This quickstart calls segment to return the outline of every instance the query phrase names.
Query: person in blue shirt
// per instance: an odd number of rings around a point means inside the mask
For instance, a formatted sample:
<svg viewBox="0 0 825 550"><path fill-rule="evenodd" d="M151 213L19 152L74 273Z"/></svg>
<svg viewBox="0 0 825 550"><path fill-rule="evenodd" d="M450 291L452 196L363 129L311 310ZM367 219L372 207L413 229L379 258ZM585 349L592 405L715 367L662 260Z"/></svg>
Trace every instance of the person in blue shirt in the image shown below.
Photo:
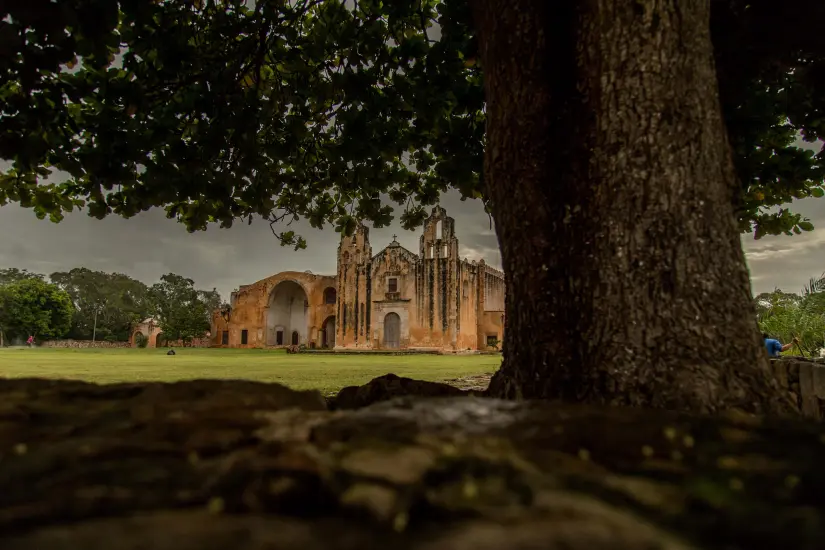
<svg viewBox="0 0 825 550"><path fill-rule="evenodd" d="M797 342L797 338L794 338L792 342L784 345L778 340L770 337L767 333L763 333L764 342L770 357L779 357L781 352L786 351L792 347L795 342Z"/></svg>

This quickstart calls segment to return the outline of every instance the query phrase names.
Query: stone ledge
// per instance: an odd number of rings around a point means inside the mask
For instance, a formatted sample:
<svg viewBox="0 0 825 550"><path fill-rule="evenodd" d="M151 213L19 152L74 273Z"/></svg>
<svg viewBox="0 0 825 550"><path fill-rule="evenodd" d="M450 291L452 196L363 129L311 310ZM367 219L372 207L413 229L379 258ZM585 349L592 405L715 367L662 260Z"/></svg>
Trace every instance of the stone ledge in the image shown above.
<svg viewBox="0 0 825 550"><path fill-rule="evenodd" d="M278 385L236 381L206 381L98 386L74 381L0 379L0 548L7 550L135 550L146 548L165 550L361 549L391 547L398 550L532 550L538 548L585 550L789 548L809 550L825 548L825 427L812 421L732 415L718 418L636 409L511 402L474 397L400 398L352 411L327 412L318 392L294 392Z"/></svg>
<svg viewBox="0 0 825 550"><path fill-rule="evenodd" d="M786 391L796 404L801 415L808 418L819 420L825 419L825 359L811 359L800 357L790 356L771 360L771 367L782 391Z"/></svg>

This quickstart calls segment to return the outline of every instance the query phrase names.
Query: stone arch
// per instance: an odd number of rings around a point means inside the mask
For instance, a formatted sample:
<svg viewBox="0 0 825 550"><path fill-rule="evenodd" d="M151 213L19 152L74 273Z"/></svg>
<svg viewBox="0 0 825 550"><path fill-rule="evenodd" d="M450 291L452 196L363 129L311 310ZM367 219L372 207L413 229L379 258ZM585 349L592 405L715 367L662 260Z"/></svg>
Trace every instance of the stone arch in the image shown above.
<svg viewBox="0 0 825 550"><path fill-rule="evenodd" d="M136 347L138 346L139 342L142 338L145 338L144 334L139 330L133 334L133 338L132 343L133 341L133 346Z"/></svg>
<svg viewBox="0 0 825 550"><path fill-rule="evenodd" d="M401 320L399 315L394 312L389 312L384 319L384 347L388 349L398 349L400 346Z"/></svg>
<svg viewBox="0 0 825 550"><path fill-rule="evenodd" d="M168 347L168 342L166 337L163 332L158 332L156 336L155 337L155 347L158 348Z"/></svg>
<svg viewBox="0 0 825 550"><path fill-rule="evenodd" d="M301 336L299 332L300 331L294 330L293 331L291 335L291 345L299 345L301 341Z"/></svg>
<svg viewBox="0 0 825 550"><path fill-rule="evenodd" d="M328 348L335 348L335 342L336 331L335 320L335 315L326 318L322 326L321 333L321 346Z"/></svg>
<svg viewBox="0 0 825 550"><path fill-rule="evenodd" d="M332 305L336 304L337 296L337 292L335 288L331 287L328 287L324 290L323 295L324 303L327 304L332 304Z"/></svg>
<svg viewBox="0 0 825 550"><path fill-rule="evenodd" d="M287 280L279 283L272 289L268 302L266 327L267 325L266 341L267 345L287 345L291 343L293 338L293 333L297 333L299 343L306 341L308 325L308 296L303 286L295 281Z"/></svg>

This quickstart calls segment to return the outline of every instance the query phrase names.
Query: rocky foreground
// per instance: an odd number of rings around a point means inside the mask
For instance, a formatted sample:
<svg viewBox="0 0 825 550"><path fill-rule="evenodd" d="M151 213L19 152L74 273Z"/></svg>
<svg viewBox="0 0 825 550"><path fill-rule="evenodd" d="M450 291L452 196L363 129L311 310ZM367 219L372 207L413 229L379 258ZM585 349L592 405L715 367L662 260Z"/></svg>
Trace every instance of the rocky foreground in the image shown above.
<svg viewBox="0 0 825 550"><path fill-rule="evenodd" d="M708 418L642 410L509 402L480 398L441 384L422 385L389 376L366 387L345 389L330 405L316 392L295 392L278 385L237 381L96 385L70 381L0 380L0 547L4 550L67 550L338 549L391 548L398 550L574 549L825 548L825 425L803 421L765 421L749 417ZM446 396L430 398L403 397L382 402L394 392Z"/></svg>

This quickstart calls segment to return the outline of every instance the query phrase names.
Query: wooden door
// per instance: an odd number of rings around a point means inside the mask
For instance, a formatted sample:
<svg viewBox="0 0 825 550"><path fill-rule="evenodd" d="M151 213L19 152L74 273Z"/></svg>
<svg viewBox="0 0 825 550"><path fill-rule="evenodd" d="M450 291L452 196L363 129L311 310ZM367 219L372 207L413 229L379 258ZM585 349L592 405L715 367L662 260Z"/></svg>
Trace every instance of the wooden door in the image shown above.
<svg viewBox="0 0 825 550"><path fill-rule="evenodd" d="M384 320L384 347L388 349L398 349L400 346L400 316L396 313L392 312L387 314Z"/></svg>

